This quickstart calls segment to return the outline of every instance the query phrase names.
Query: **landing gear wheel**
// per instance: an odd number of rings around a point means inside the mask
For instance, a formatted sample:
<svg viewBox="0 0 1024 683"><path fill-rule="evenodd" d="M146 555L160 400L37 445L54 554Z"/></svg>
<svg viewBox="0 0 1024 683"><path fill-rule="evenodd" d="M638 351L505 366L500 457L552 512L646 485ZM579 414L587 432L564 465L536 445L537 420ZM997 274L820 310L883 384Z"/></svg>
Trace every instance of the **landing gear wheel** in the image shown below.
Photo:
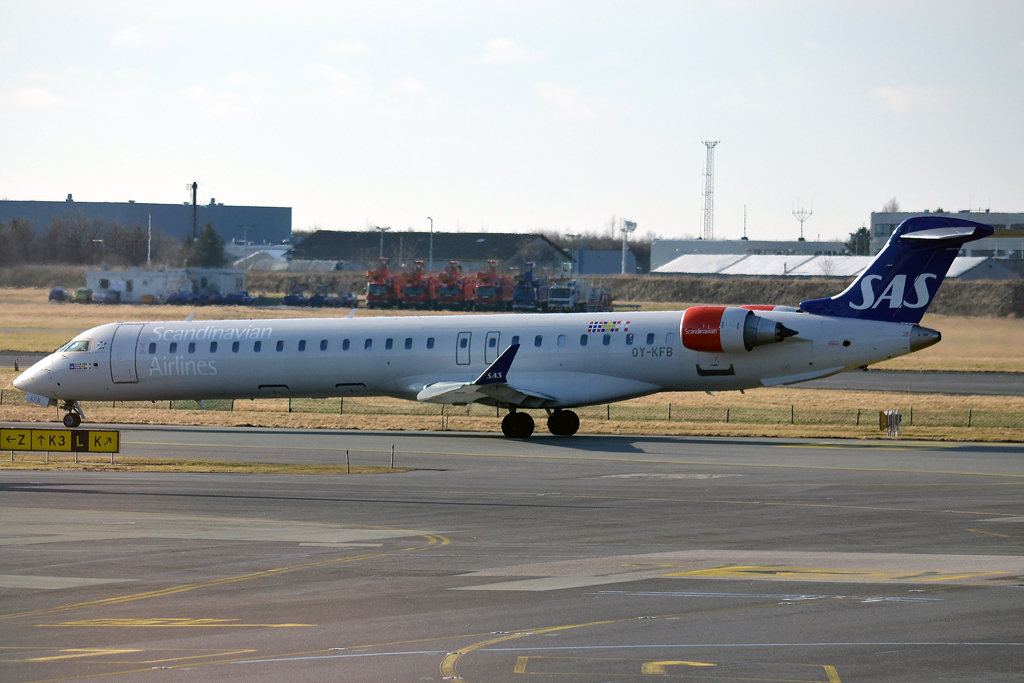
<svg viewBox="0 0 1024 683"><path fill-rule="evenodd" d="M78 414L73 412L69 412L63 417L62 421L65 426L69 428L76 428L80 426L81 422L81 418Z"/></svg>
<svg viewBox="0 0 1024 683"><path fill-rule="evenodd" d="M533 434L535 426L533 418L527 413L509 413L502 421L502 431L505 436L509 438L524 439Z"/></svg>
<svg viewBox="0 0 1024 683"><path fill-rule="evenodd" d="M562 436L573 436L579 429L580 423L578 415L572 411L564 410L556 410L548 417L548 429L553 435Z"/></svg>

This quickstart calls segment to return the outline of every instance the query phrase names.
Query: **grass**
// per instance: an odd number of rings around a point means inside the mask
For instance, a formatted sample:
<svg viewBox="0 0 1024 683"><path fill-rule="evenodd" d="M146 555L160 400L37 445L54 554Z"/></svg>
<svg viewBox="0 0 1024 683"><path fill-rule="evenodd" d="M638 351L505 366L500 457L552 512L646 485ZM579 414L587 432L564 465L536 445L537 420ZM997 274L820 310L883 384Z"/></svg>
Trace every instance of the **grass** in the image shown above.
<svg viewBox="0 0 1024 683"><path fill-rule="evenodd" d="M47 302L47 289L0 289L0 350L13 351L50 352L83 330L113 321L124 320L183 320L193 309L187 307L169 306L52 304ZM922 351L878 364L877 369L910 370L1024 372L1024 319L926 315L921 324L941 331L943 342ZM195 309L198 320L229 319L310 318L336 318L348 315L349 309L313 309L307 308L210 306ZM361 317L404 315L439 315L443 312L361 310L356 314ZM690 305L659 302L640 302L641 310L681 310Z"/></svg>

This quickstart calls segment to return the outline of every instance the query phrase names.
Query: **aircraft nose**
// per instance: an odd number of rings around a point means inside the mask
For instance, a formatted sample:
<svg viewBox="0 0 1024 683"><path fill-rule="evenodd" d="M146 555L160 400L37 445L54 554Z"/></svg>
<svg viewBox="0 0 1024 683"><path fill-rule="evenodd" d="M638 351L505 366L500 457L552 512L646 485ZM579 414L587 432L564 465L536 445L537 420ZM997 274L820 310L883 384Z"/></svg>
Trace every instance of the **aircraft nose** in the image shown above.
<svg viewBox="0 0 1024 683"><path fill-rule="evenodd" d="M16 378L13 383L14 387L25 392L48 396L50 395L52 384L50 372L52 361L50 358L46 358L33 365Z"/></svg>
<svg viewBox="0 0 1024 683"><path fill-rule="evenodd" d="M929 347L941 341L941 334L939 331L914 324L910 337L910 350L913 352Z"/></svg>

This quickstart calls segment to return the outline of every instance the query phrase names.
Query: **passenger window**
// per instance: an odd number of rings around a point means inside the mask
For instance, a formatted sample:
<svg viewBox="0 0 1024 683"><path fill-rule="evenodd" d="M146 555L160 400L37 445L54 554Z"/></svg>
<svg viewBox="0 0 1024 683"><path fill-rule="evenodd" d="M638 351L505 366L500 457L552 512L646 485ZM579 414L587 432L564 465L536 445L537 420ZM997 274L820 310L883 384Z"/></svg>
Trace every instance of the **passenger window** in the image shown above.
<svg viewBox="0 0 1024 683"><path fill-rule="evenodd" d="M412 347L413 342L412 338L406 338L405 343L405 349L411 349Z"/></svg>
<svg viewBox="0 0 1024 683"><path fill-rule="evenodd" d="M216 353L218 348L218 342L214 341L210 343L210 353Z"/></svg>
<svg viewBox="0 0 1024 683"><path fill-rule="evenodd" d="M236 341L232 343L232 352L235 353L239 352L240 344L240 342Z"/></svg>
<svg viewBox="0 0 1024 683"><path fill-rule="evenodd" d="M520 336L516 335L512 337L511 345L519 345L520 343Z"/></svg>
<svg viewBox="0 0 1024 683"><path fill-rule="evenodd" d="M254 352L258 353L261 352L262 345L262 341L255 341L254 344L253 348Z"/></svg>
<svg viewBox="0 0 1024 683"><path fill-rule="evenodd" d="M298 349L300 352L304 352L306 348L306 340L300 340L298 344Z"/></svg>
<svg viewBox="0 0 1024 683"><path fill-rule="evenodd" d="M586 346L588 343L588 335L583 333L580 337L580 346Z"/></svg>
<svg viewBox="0 0 1024 683"><path fill-rule="evenodd" d="M177 344L176 342L172 342L169 347L169 353L173 354L176 353L177 349Z"/></svg>
<svg viewBox="0 0 1024 683"><path fill-rule="evenodd" d="M462 338L459 343L460 347L464 349L467 348L468 344L468 339L466 338Z"/></svg>
<svg viewBox="0 0 1024 683"><path fill-rule="evenodd" d="M611 338L611 334L605 334L603 335L603 339L602 341L603 345L608 346L610 345Z"/></svg>
<svg viewBox="0 0 1024 683"><path fill-rule="evenodd" d="M345 339L344 341L343 339L343 351L346 351L350 349L350 341L349 339Z"/></svg>
<svg viewBox="0 0 1024 683"><path fill-rule="evenodd" d="M557 346L562 347L565 345L566 337L563 333L562 335L558 335L557 340Z"/></svg>
<svg viewBox="0 0 1024 683"><path fill-rule="evenodd" d="M666 344L670 346L673 342L673 332L672 334L671 332L666 334Z"/></svg>
<svg viewBox="0 0 1024 683"><path fill-rule="evenodd" d="M322 351L326 351L328 347L328 340L325 339L320 341L320 350ZM345 348L347 349L347 339Z"/></svg>
<svg viewBox="0 0 1024 683"><path fill-rule="evenodd" d="M393 347L393 339L391 338L387 338L385 344L385 349L390 351Z"/></svg>
<svg viewBox="0 0 1024 683"><path fill-rule="evenodd" d="M632 345L634 340L634 335L631 333L627 333L626 336L626 345Z"/></svg>
<svg viewBox="0 0 1024 683"><path fill-rule="evenodd" d="M370 350L372 347L372 339L367 339L365 340L364 345L364 350Z"/></svg>
<svg viewBox="0 0 1024 683"><path fill-rule="evenodd" d="M541 347L542 343L542 335L536 335L534 343L536 348L537 347Z"/></svg>
<svg viewBox="0 0 1024 683"><path fill-rule="evenodd" d="M149 348L148 350L150 354L155 354L156 352L156 345L155 343L151 343L149 344Z"/></svg>
<svg viewBox="0 0 1024 683"><path fill-rule="evenodd" d="M188 353L192 354L193 352L194 354L196 346L195 342L190 342L188 346Z"/></svg>
<svg viewBox="0 0 1024 683"><path fill-rule="evenodd" d="M434 338L430 337L427 341L426 347L429 349L433 349L434 347Z"/></svg>
<svg viewBox="0 0 1024 683"><path fill-rule="evenodd" d="M655 334L653 333L648 333L646 339L646 344L648 345L652 345L654 344Z"/></svg>
<svg viewBox="0 0 1024 683"><path fill-rule="evenodd" d="M497 342L497 338L493 337L491 337L488 341L488 347L494 349L492 348L496 348Z"/></svg>

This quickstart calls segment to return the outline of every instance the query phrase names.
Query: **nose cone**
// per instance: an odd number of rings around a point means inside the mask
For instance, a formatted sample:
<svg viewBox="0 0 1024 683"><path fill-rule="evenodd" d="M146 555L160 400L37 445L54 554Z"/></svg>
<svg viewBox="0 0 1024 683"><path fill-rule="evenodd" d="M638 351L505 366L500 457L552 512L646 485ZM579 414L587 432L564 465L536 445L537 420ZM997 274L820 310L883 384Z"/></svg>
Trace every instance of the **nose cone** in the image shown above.
<svg viewBox="0 0 1024 683"><path fill-rule="evenodd" d="M14 380L13 385L19 390L48 397L55 398L53 394L53 383L50 371L52 359L48 357L38 362L29 368Z"/></svg>
<svg viewBox="0 0 1024 683"><path fill-rule="evenodd" d="M910 337L910 348L911 352L915 352L931 346L941 341L941 332L915 324L912 329Z"/></svg>

